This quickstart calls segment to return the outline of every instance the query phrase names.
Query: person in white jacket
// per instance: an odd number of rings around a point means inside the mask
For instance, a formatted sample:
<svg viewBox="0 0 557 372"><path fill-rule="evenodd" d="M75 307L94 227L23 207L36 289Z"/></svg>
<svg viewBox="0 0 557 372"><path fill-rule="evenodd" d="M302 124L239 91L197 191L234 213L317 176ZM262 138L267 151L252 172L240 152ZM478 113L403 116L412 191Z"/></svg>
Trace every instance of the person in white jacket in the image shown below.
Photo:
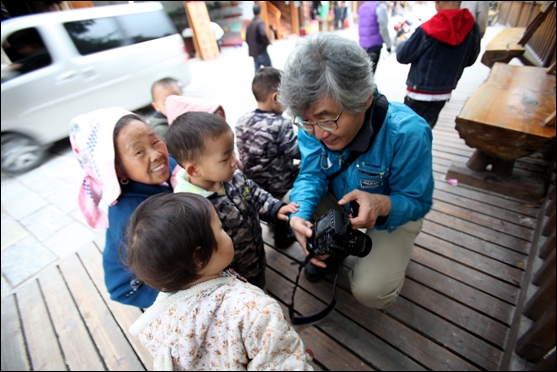
<svg viewBox="0 0 557 372"><path fill-rule="evenodd" d="M305 349L301 338L286 320L279 304L260 289L248 283L232 270L224 271L235 256L232 240L224 230L215 209L207 198L193 193L172 193L149 198L137 208L129 221L125 256L126 262L138 277L146 283L161 292L154 303L130 328L131 333L138 336L140 341L154 357L154 370L314 370L309 363L311 357Z"/></svg>

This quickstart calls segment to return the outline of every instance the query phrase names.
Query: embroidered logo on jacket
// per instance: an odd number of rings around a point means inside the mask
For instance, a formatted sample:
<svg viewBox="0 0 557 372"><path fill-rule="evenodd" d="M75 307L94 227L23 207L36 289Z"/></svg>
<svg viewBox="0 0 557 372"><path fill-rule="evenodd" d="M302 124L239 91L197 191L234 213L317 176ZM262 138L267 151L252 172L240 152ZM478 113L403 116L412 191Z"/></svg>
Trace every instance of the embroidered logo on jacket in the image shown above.
<svg viewBox="0 0 557 372"><path fill-rule="evenodd" d="M360 181L362 189L363 188L369 188L379 186L383 185L382 184L382 182L378 180L362 180Z"/></svg>

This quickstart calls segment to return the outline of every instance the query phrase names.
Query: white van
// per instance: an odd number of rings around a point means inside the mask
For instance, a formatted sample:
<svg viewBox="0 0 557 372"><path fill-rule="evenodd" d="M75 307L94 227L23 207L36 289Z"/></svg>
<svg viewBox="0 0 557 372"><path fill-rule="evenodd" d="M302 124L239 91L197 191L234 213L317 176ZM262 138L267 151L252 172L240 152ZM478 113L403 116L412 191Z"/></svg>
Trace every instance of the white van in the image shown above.
<svg viewBox="0 0 557 372"><path fill-rule="evenodd" d="M151 84L159 79L168 77L177 80L183 88L191 79L183 39L159 2L146 3L114 5L53 12L24 16L2 21L1 30L2 62L1 105L1 169L9 173L21 173L33 168L41 163L50 144L68 136L70 120L77 115L104 107L119 106L132 111L149 105L151 101Z"/></svg>

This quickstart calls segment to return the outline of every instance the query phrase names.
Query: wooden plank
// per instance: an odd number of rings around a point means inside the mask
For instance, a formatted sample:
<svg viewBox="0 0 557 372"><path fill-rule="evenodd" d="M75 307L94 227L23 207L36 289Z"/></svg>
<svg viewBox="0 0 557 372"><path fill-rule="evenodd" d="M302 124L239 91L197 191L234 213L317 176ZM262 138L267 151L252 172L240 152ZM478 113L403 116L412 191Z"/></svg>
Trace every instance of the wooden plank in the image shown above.
<svg viewBox="0 0 557 372"><path fill-rule="evenodd" d="M423 225L422 231L468 249L484 255L518 268L523 268L527 257L526 254L528 248L529 242L516 239L476 225L472 225L466 222L435 211L430 211L426 216ZM501 239L497 245L497 238ZM516 250L511 250L507 248L514 248ZM511 243L515 245L510 247ZM517 250L521 249L523 253Z"/></svg>
<svg viewBox="0 0 557 372"><path fill-rule="evenodd" d="M52 371L66 371L67 369L61 349L45 304L37 280L32 280L17 290L16 295L26 342L28 349L33 370Z"/></svg>
<svg viewBox="0 0 557 372"><path fill-rule="evenodd" d="M432 290L412 280L407 278L401 291L400 295L457 326L478 337L491 343L501 349L505 348L504 347L508 332L508 327L464 305L453 300L441 293Z"/></svg>
<svg viewBox="0 0 557 372"><path fill-rule="evenodd" d="M12 295L2 300L1 311L1 371L30 371L30 366L28 359L22 330L17 307L15 296Z"/></svg>
<svg viewBox="0 0 557 372"><path fill-rule="evenodd" d="M462 247L470 251L489 257L511 267L505 269L503 275L496 273L491 273L510 282L517 285L527 258L525 254L519 253L475 237L473 232L465 233L459 231L459 226L454 227L450 226L444 226L432 220L424 220L422 232L428 234L452 244L451 248ZM513 267L520 271L512 270ZM502 268L505 266L498 266Z"/></svg>
<svg viewBox="0 0 557 372"><path fill-rule="evenodd" d="M491 228L530 241L533 239L533 230L535 227L535 220L527 216L494 206L490 205L451 193L442 190L436 187L434 191L434 199L448 204L449 205L441 204L444 207L437 210L441 211L446 210L451 206L457 206L474 212L474 214L481 218L480 223L484 221L488 220ZM504 228L499 229L499 224L503 224Z"/></svg>
<svg viewBox="0 0 557 372"><path fill-rule="evenodd" d="M314 326L329 336L376 369L383 370L425 370L425 369L368 331L362 328L358 324L333 310L322 322ZM268 270L266 277L270 279L267 283L267 288L272 295L284 303L289 303L292 296L293 284L282 277L272 270ZM301 288L296 291L295 302L296 310L304 314L309 314L321 310L326 304L316 298Z"/></svg>
<svg viewBox="0 0 557 372"><path fill-rule="evenodd" d="M552 252L535 274L532 283L538 286L551 279L555 280L556 274L556 251L555 246Z"/></svg>
<svg viewBox="0 0 557 372"><path fill-rule="evenodd" d="M480 225L487 228L530 242L533 240L533 230L530 228L525 228L514 223L511 223L485 215L476 210L473 209L473 203L470 204L469 208L448 203L436 197L437 193L434 193L433 209L439 212Z"/></svg>
<svg viewBox="0 0 557 372"><path fill-rule="evenodd" d="M544 179L541 177L533 177L530 175L520 175L517 170L512 170L512 175L508 174L503 175L500 173L496 174L489 170L482 170L483 166L477 168L471 169L463 162L453 162L447 172L447 178L457 179L461 183L488 190L508 196L512 196L532 203L538 203L543 199L545 191ZM511 173L511 169L508 164L501 168L505 168L505 172ZM496 159L501 163L501 159Z"/></svg>
<svg viewBox="0 0 557 372"><path fill-rule="evenodd" d="M143 366L108 309L76 255L72 255L60 263L60 270L68 286L84 320L101 355L109 370L144 370Z"/></svg>
<svg viewBox="0 0 557 372"><path fill-rule="evenodd" d="M441 346L377 310L367 308L358 302L348 291L337 287L337 311L350 318L355 320L368 330L429 369L440 370L473 370L478 369ZM266 247L268 263L271 267L278 270L290 280L294 280L297 273L297 267L289 265L289 259L273 249ZM321 298L329 299L332 292L332 284L324 280L317 283L309 283L302 274L300 281L300 287ZM342 274L340 280L346 279L346 275ZM296 307L298 307L299 300L296 300Z"/></svg>
<svg viewBox="0 0 557 372"><path fill-rule="evenodd" d="M516 353L531 362L538 362L551 348L555 346L556 338L556 301L554 299L552 304L546 308L546 310L541 318L536 321L533 326L528 329L525 334L521 336L517 343L516 349Z"/></svg>
<svg viewBox="0 0 557 372"><path fill-rule="evenodd" d="M309 348L314 354L314 361L325 367L331 371L354 371L358 370L373 371L371 367L362 361L355 355L350 352L341 345L325 334L321 332L316 328L312 326L297 326L295 329L302 339L306 348ZM290 322L289 311L287 306L279 302L286 319Z"/></svg>
<svg viewBox="0 0 557 372"><path fill-rule="evenodd" d="M406 272L406 277L444 294L446 296L462 303L480 312L509 326L511 325L515 307L497 298L480 291L464 283L462 283L448 276L442 274L411 260Z"/></svg>
<svg viewBox="0 0 557 372"><path fill-rule="evenodd" d="M540 286L524 307L523 314L535 320L541 317L546 309L553 302L555 302L556 296L556 279L554 274L553 277L547 278L545 282Z"/></svg>
<svg viewBox="0 0 557 372"><path fill-rule="evenodd" d="M538 210L538 206L528 204L523 201L515 201L499 195L494 195L487 193L483 190L471 188L465 185L460 185L456 187L446 182L445 173L443 173L441 178L435 178L435 190L441 190L455 196L459 196L473 200L490 207L493 206L505 210L537 219Z"/></svg>
<svg viewBox="0 0 557 372"><path fill-rule="evenodd" d="M554 230L551 235L547 238L540 250L539 257L543 259L546 259L549 255L552 249L555 249L556 245L556 233Z"/></svg>
<svg viewBox="0 0 557 372"><path fill-rule="evenodd" d="M516 304L518 288L487 275L447 259L441 256L419 247L415 246L412 252L412 260L461 282L471 286L497 298L514 305Z"/></svg>
<svg viewBox="0 0 557 372"><path fill-rule="evenodd" d="M102 265L102 256L97 247L92 242L79 250L78 255L99 292L103 298L126 337L141 360L146 369L151 370L154 368L154 359L147 349L140 343L138 338L132 335L129 331L130 326L142 315L142 311L138 308L121 304L115 301L110 300L110 296L106 289L104 281L104 271Z"/></svg>
<svg viewBox="0 0 557 372"><path fill-rule="evenodd" d="M548 236L553 232L555 231L556 227L556 211L554 208L551 214L551 215L547 220L542 230L542 235L544 236Z"/></svg>
<svg viewBox="0 0 557 372"><path fill-rule="evenodd" d="M73 299L56 265L42 272L39 277L39 283L43 293L47 307L49 312L67 363L71 371L84 371L107 370L95 346L79 312L76 307Z"/></svg>
<svg viewBox="0 0 557 372"><path fill-rule="evenodd" d="M502 355L502 351L482 340L476 338L459 328L409 301L403 297L400 296L395 302L383 311L387 314L430 338L434 339L441 343L451 351L483 369L496 370Z"/></svg>

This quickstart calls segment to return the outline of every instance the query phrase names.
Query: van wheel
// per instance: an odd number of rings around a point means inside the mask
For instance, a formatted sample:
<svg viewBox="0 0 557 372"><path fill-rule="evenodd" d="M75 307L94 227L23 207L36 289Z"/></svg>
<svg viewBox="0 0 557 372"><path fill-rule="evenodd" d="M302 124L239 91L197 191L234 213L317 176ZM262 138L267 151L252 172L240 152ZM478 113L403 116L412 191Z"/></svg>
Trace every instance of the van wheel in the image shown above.
<svg viewBox="0 0 557 372"><path fill-rule="evenodd" d="M46 156L46 147L40 145L38 142L31 138L20 134L10 133L1 135L1 170L6 173L15 174L23 173L40 165Z"/></svg>

